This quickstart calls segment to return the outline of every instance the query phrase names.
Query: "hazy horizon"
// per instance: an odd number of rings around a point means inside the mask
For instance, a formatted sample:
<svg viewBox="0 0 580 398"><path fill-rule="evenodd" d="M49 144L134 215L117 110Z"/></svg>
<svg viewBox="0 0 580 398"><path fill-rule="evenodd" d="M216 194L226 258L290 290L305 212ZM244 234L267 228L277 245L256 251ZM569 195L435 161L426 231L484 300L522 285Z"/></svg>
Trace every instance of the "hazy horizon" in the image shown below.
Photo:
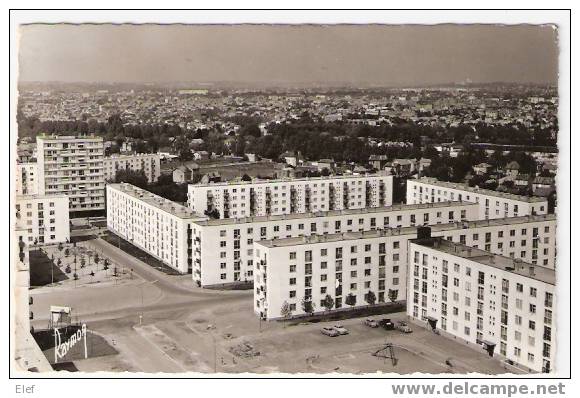
<svg viewBox="0 0 580 398"><path fill-rule="evenodd" d="M513 25L284 25L44 25L34 24L20 27L20 83L154 84L197 83L219 83L284 86L295 84L317 84L327 86L335 84L392 87L441 85L469 80L476 84L496 83L543 84L558 84L558 54L557 31L553 26Z"/></svg>

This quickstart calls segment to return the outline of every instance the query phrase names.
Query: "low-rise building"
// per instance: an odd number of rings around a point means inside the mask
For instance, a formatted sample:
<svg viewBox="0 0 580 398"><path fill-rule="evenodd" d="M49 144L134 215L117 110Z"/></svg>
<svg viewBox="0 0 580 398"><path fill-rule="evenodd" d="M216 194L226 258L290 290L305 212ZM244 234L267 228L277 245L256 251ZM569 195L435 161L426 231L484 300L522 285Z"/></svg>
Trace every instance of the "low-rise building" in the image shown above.
<svg viewBox="0 0 580 398"><path fill-rule="evenodd" d="M370 176L350 176L309 178L282 180L265 180L242 182L230 182L207 184L191 184L188 188L188 205L195 211L201 214L213 212L221 218L230 218L256 216L277 215L348 209L358 209L368 207L387 207L392 205L392 189L393 177L386 175L374 175Z"/></svg>
<svg viewBox="0 0 580 398"><path fill-rule="evenodd" d="M65 195L20 195L16 197L16 219L18 224L27 232L26 237L28 245L40 245L55 244L70 241L69 206L69 198Z"/></svg>
<svg viewBox="0 0 580 398"><path fill-rule="evenodd" d="M525 215L546 214L548 211L548 204L545 198L523 196L511 194L469 186L465 184L445 182L432 178L426 177L414 180L407 180L406 200L406 204L433 203L448 201L466 201L478 203L480 207L479 219L489 219L524 216Z"/></svg>
<svg viewBox="0 0 580 398"><path fill-rule="evenodd" d="M107 184L107 225L108 229L122 238L161 261L170 267L182 273L187 273L191 271L193 261L192 256L192 231L191 226L194 221L204 219L188 208L127 183Z"/></svg>
<svg viewBox="0 0 580 398"><path fill-rule="evenodd" d="M159 154L154 154L142 153L140 154L118 154L107 157L104 158L104 170L105 180L110 181L115 181L116 173L120 170L124 170L143 171L149 183L152 183L157 181L161 173L161 158Z"/></svg>
<svg viewBox="0 0 580 398"><path fill-rule="evenodd" d="M409 266L407 312L410 317L440 331L442 335L461 339L468 343L479 346L491 356L499 356L531 371L549 373L554 371L554 359L556 351L556 333L555 270L502 256L439 238L426 237L409 242Z"/></svg>

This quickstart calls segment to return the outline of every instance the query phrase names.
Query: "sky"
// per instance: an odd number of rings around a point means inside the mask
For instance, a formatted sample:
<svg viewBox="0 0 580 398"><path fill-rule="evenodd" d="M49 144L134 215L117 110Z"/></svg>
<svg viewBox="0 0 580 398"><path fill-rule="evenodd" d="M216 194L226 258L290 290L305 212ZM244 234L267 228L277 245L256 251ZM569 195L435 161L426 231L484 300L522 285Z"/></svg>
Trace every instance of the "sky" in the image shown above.
<svg viewBox="0 0 580 398"><path fill-rule="evenodd" d="M422 26L418 25L297 25L27 25L20 27L19 81L106 82L214 82L218 81L283 84L300 83L335 83L388 85L392 86L442 84L470 79L474 82L556 83L558 72L557 28L551 26L451 25Z"/></svg>

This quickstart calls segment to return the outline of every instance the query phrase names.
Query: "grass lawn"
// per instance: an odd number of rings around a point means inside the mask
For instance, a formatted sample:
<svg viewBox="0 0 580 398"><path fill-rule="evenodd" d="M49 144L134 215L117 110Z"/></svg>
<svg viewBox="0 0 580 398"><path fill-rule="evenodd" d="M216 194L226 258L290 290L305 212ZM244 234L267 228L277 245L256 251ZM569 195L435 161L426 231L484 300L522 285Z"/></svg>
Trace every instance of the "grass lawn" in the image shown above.
<svg viewBox="0 0 580 398"><path fill-rule="evenodd" d="M181 275L179 272L168 266L159 260L125 240L121 238L117 235L109 231L107 231L101 238L114 246L119 248L130 255L140 260L154 268L169 275Z"/></svg>
<svg viewBox="0 0 580 398"><path fill-rule="evenodd" d="M33 250L29 252L30 266L30 283L31 287L48 285L52 282L51 273L51 267L54 277L54 282L59 282L70 278L57 266L52 261L46 254L40 250Z"/></svg>
<svg viewBox="0 0 580 398"><path fill-rule="evenodd" d="M395 302L397 303L386 303L352 309L348 308L344 308L339 310L335 310L326 314L322 312L311 315L298 316L291 318L286 321L290 325L296 325L303 322L315 323L329 321L336 321L345 319L369 316L384 315L394 313L402 312L406 310L406 306L401 303Z"/></svg>

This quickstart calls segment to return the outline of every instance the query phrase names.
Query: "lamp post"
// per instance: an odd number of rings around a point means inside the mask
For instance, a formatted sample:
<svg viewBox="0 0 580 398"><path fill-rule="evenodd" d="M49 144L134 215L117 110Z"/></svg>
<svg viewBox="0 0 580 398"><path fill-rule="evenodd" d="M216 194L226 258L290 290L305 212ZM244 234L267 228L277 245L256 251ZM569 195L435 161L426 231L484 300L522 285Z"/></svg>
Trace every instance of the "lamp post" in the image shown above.
<svg viewBox="0 0 580 398"><path fill-rule="evenodd" d="M55 284L54 283L54 265L55 267L54 258L54 254L52 254L51 257L52 264L51 265L51 285Z"/></svg>
<svg viewBox="0 0 580 398"><path fill-rule="evenodd" d="M138 285L136 285L140 288L141 298L141 311L139 317L139 325L141 325L144 311L144 303L143 286L147 284L153 285L154 284L159 281L157 280L153 280L155 281L145 281Z"/></svg>

